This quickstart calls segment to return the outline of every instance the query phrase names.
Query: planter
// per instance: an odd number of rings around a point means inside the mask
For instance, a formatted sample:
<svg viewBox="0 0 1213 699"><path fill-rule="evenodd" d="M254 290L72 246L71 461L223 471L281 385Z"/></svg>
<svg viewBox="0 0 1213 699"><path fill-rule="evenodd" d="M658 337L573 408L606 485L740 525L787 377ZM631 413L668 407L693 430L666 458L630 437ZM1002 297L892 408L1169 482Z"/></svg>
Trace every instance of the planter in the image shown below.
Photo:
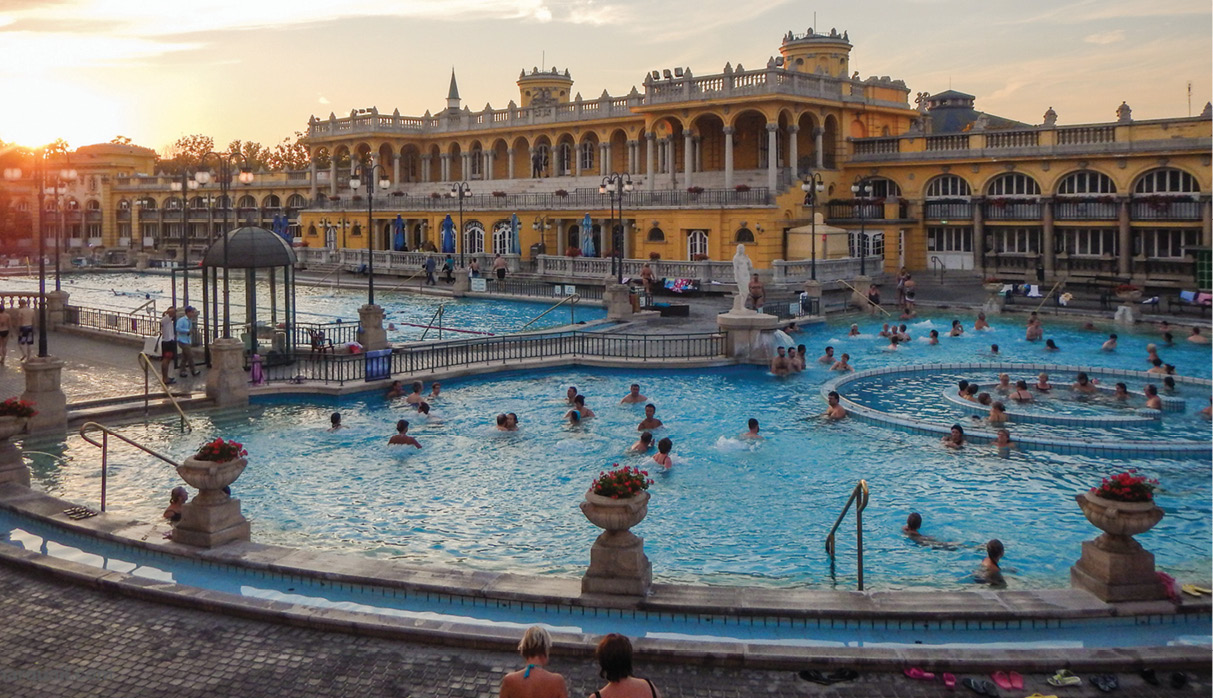
<svg viewBox="0 0 1213 699"><path fill-rule="evenodd" d="M584 501L580 505L582 512L591 523L609 532L618 532L625 531L638 524L647 516L647 506L651 495L645 490L640 495L624 499L616 499L594 494L591 490L587 490Z"/></svg>
<svg viewBox="0 0 1213 699"><path fill-rule="evenodd" d="M1137 302L1141 300L1143 295L1143 291L1137 290L1138 291L1116 292L1116 295L1119 300L1126 302Z"/></svg>
<svg viewBox="0 0 1213 699"><path fill-rule="evenodd" d="M1076 501L1090 523L1104 532L1106 536L1115 539L1127 539L1150 530L1163 518L1165 512L1153 502L1124 502L1109 500L1087 492L1075 497Z"/></svg>
<svg viewBox="0 0 1213 699"><path fill-rule="evenodd" d="M595 541L590 551L590 564L582 580L582 593L646 597L652 585L652 567L643 550L643 539L628 531L645 518L650 495L647 491L627 499L615 499L596 495L587 490L580 508L591 523L605 530Z"/></svg>
<svg viewBox="0 0 1213 699"><path fill-rule="evenodd" d="M1153 555L1131 537L1151 530L1163 517L1165 512L1153 502L1123 502L1110 500L1085 492L1074 497L1089 522L1104 532L1097 539L1082 542L1082 556L1071 568L1071 585L1086 590L1105 602L1147 601L1165 599L1166 591L1160 583L1155 571Z"/></svg>
<svg viewBox="0 0 1213 699"><path fill-rule="evenodd" d="M178 473L185 482L200 492L191 502L203 504L220 504L231 498L222 490L236 481L247 465L247 459L239 458L224 462L205 461L188 456L177 469Z"/></svg>
<svg viewBox="0 0 1213 699"><path fill-rule="evenodd" d="M209 548L237 541L247 541L250 537L250 527L248 522L241 514L240 501L222 490L237 479L247 465L247 459L239 458L224 462L205 461L189 456L177 469L181 478L200 492L183 506L181 519L173 530L172 537L174 542L192 546Z"/></svg>
<svg viewBox="0 0 1213 699"><path fill-rule="evenodd" d="M29 418L13 416L0 416L0 441L4 441L24 432L25 432Z"/></svg>
<svg viewBox="0 0 1213 699"><path fill-rule="evenodd" d="M0 416L0 484L13 483L29 487L30 483L30 470L25 464L20 449L7 440L26 431L29 418L13 416Z"/></svg>

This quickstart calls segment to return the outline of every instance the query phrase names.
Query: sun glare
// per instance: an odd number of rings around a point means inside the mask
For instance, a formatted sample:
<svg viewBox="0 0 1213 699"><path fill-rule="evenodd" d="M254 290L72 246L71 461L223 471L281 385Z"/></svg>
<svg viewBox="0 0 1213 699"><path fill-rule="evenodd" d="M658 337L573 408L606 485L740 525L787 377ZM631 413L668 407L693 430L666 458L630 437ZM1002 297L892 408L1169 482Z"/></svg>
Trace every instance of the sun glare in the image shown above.
<svg viewBox="0 0 1213 699"><path fill-rule="evenodd" d="M3 81L4 93L20 97L4 100L0 107L0 140L35 148L62 138L73 147L108 141L130 127L131 121L124 106L111 96L100 94L87 86L63 83L49 83L43 80L17 78Z"/></svg>

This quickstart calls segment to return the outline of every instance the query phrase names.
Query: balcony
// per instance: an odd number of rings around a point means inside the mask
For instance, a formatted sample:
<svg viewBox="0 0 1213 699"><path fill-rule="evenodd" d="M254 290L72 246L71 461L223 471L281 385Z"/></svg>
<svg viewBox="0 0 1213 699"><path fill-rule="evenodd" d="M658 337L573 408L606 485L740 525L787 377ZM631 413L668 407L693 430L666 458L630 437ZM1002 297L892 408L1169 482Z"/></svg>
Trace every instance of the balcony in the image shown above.
<svg viewBox="0 0 1213 699"><path fill-rule="evenodd" d="M1004 198L995 198L986 201L983 206L983 215L986 220L1016 220L1039 221L1041 217L1041 203L1037 199L1025 200L1015 200Z"/></svg>
<svg viewBox="0 0 1213 699"><path fill-rule="evenodd" d="M924 219L933 221L966 220L971 220L973 216L973 205L971 201L965 200L927 200L924 204Z"/></svg>
<svg viewBox="0 0 1213 699"><path fill-rule="evenodd" d="M1097 220L1117 220L1119 215L1119 205L1115 198L1109 197L1071 198L1059 197L1053 205L1054 219L1058 221Z"/></svg>
<svg viewBox="0 0 1213 699"><path fill-rule="evenodd" d="M1141 198L1134 198L1131 203L1131 216L1134 221L1201 221L1202 202L1191 199L1188 195L1174 196L1153 195Z"/></svg>

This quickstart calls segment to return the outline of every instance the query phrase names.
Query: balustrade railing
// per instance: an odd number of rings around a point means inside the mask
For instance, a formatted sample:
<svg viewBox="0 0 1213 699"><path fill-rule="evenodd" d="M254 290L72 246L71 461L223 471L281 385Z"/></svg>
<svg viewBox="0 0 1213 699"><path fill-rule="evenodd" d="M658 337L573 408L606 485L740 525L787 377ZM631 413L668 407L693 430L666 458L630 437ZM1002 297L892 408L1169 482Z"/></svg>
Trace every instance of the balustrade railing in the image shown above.
<svg viewBox="0 0 1213 699"><path fill-rule="evenodd" d="M924 205L924 219L929 220L970 220L973 216L973 204L969 201L939 201L925 200Z"/></svg>
<svg viewBox="0 0 1213 699"><path fill-rule="evenodd" d="M969 148L969 135L943 135L941 136L930 136L926 137L925 147L927 151L943 151L966 150Z"/></svg>
<svg viewBox="0 0 1213 699"><path fill-rule="evenodd" d="M718 207L756 207L773 205L774 198L766 187L755 187L744 191L734 189L705 189L701 192L674 190L633 191L624 198L624 206L629 210L648 208L665 208L681 206ZM562 196L553 192L531 193L508 193L504 196L496 196L491 193L470 195L464 199L464 211L547 210L606 210L610 208L609 198L589 188L582 188ZM397 210L451 212L452 205L450 197L412 194L390 195L375 195L375 210ZM352 196L320 197L310 208L321 210L342 211L366 211L365 199L353 200Z"/></svg>
<svg viewBox="0 0 1213 699"><path fill-rule="evenodd" d="M984 217L988 220L1039 220L1041 213L1041 203L1035 200L1025 201L997 199L987 201L984 205Z"/></svg>
<svg viewBox="0 0 1213 699"><path fill-rule="evenodd" d="M1053 204L1054 220L1114 220L1118 218L1119 212L1119 204L1115 201L1104 201L1092 199L1068 199L1059 197Z"/></svg>
<svg viewBox="0 0 1213 699"><path fill-rule="evenodd" d="M985 142L986 148L995 149L1034 147L1039 144L1039 131L1004 131L1002 132L990 132L985 135Z"/></svg>
<svg viewBox="0 0 1213 699"><path fill-rule="evenodd" d="M1102 126L1087 126L1061 127L1057 129L1057 145L1084 145L1108 143L1115 142L1115 127L1110 125Z"/></svg>
<svg viewBox="0 0 1213 699"><path fill-rule="evenodd" d="M1131 202L1131 218L1136 221L1196 221L1201 219L1202 202L1157 196Z"/></svg>
<svg viewBox="0 0 1213 699"><path fill-rule="evenodd" d="M862 269L870 274L881 272L884 265L883 257L869 256L861 263L860 258L820 259L816 261L817 279L822 282L838 279L851 279L859 275ZM792 283L806 281L812 279L813 264L812 260L795 260L789 261L775 260L772 265L774 283Z"/></svg>

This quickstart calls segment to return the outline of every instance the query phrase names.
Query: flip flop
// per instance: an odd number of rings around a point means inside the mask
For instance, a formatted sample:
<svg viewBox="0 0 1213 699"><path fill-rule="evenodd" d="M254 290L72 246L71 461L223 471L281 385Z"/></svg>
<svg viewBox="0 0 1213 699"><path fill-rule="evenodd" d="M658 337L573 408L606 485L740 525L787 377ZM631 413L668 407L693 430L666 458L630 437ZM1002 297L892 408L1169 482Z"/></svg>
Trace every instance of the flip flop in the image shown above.
<svg viewBox="0 0 1213 699"><path fill-rule="evenodd" d="M1181 689L1187 686L1188 682L1188 678L1185 673L1176 671L1172 673L1169 678L1170 682L1170 686L1174 689Z"/></svg>
<svg viewBox="0 0 1213 699"><path fill-rule="evenodd" d="M1079 686L1082 682L1080 678L1074 675L1068 670L1063 668L1057 671L1055 675L1047 679L1048 684L1059 687L1075 686Z"/></svg>
<svg viewBox="0 0 1213 699"><path fill-rule="evenodd" d="M1146 668L1140 671L1140 675L1147 683L1153 686L1159 686L1159 681L1156 672L1153 668Z"/></svg>
<svg viewBox="0 0 1213 699"><path fill-rule="evenodd" d="M998 696L995 686L986 680L965 677L962 681L962 685L979 695L990 696Z"/></svg>
<svg viewBox="0 0 1213 699"><path fill-rule="evenodd" d="M1014 690L1022 690L1024 687L1023 678L1021 674L1012 670L1009 674L1009 679Z"/></svg>
<svg viewBox="0 0 1213 699"><path fill-rule="evenodd" d="M1213 594L1213 590L1203 587L1193 585L1192 587L1198 592L1204 594Z"/></svg>
<svg viewBox="0 0 1213 699"><path fill-rule="evenodd" d="M817 670L802 670L798 672L798 676L802 679L812 682L824 685L829 685L833 683L831 680L827 679L821 671Z"/></svg>
<svg viewBox="0 0 1213 699"><path fill-rule="evenodd" d="M1090 677L1090 682L1100 690L1105 693L1109 693L1118 688L1119 684L1118 680L1114 675L1106 674L1101 674Z"/></svg>
<svg viewBox="0 0 1213 699"><path fill-rule="evenodd" d="M908 678L919 680L933 680L935 677L934 673L928 672L916 667L912 668L907 668L902 671Z"/></svg>
<svg viewBox="0 0 1213 699"><path fill-rule="evenodd" d="M1201 596L1201 593L1195 585L1191 584L1186 584L1181 587L1182 592L1188 595L1192 596L1197 597Z"/></svg>
<svg viewBox="0 0 1213 699"><path fill-rule="evenodd" d="M1012 684L1007 673L1004 671L997 671L991 674L991 677L997 686L1005 690L1012 690Z"/></svg>
<svg viewBox="0 0 1213 699"><path fill-rule="evenodd" d="M839 682L850 681L857 679L859 675L858 672L850 668L841 668L829 674L826 678L831 684Z"/></svg>
<svg viewBox="0 0 1213 699"><path fill-rule="evenodd" d="M950 689L955 689L956 683L956 677L951 673L943 673L942 676L943 681L946 687Z"/></svg>

